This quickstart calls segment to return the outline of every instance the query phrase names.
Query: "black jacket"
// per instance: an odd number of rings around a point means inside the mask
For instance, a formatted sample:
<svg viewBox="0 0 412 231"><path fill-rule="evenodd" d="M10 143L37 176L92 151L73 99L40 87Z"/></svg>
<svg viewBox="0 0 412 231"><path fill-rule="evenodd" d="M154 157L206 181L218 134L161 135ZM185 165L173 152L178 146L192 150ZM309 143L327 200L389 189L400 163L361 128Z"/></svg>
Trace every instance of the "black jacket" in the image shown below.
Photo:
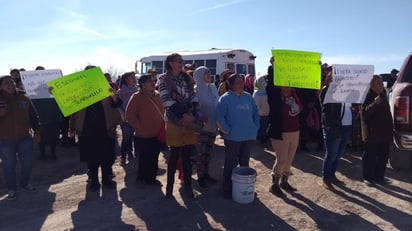
<svg viewBox="0 0 412 231"><path fill-rule="evenodd" d="M282 133L283 127L282 120L283 122L282 109L282 97L280 92L280 88L273 85L273 79L269 79L268 86L267 84L266 90L269 107L270 108L269 115L269 125L267 134L270 138L275 139L282 140Z"/></svg>
<svg viewBox="0 0 412 231"><path fill-rule="evenodd" d="M342 125L341 121L342 119L341 110L342 112L342 104L340 103L329 103L323 104L328 87L328 86L322 88L320 92L321 112L321 123L323 128L337 127L341 127Z"/></svg>
<svg viewBox="0 0 412 231"><path fill-rule="evenodd" d="M366 142L392 142L393 136L393 127L392 116L390 111L390 107L385 92L380 95L381 101L378 105L373 100L379 95L370 89L362 106L363 119L366 124L368 133L366 140Z"/></svg>

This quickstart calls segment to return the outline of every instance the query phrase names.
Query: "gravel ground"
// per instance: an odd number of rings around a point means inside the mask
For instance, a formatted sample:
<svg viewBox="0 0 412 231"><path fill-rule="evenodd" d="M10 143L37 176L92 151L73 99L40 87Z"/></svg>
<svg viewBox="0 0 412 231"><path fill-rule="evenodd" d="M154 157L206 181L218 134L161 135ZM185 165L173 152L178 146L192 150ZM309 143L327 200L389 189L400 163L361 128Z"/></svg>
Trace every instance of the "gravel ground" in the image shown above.
<svg viewBox="0 0 412 231"><path fill-rule="evenodd" d="M293 174L290 178L290 183L299 189L294 193L287 193L287 197L283 199L277 198L268 191L271 181L270 172L275 159L274 153L270 147L256 144L251 155L250 167L254 168L257 173L255 189L256 195L252 203L242 204L223 198L221 188L222 167L224 154L223 139L217 138L210 174L220 181L206 189L199 188L196 182L196 174L193 174L193 186L199 195L197 199L189 199L180 193L181 182L177 180L174 193L175 199L164 199L166 180L166 160L169 150L163 149L159 159L159 169L158 178L164 186L150 186L135 182L137 163L135 158L122 167L118 159L113 167L117 184L116 190L103 188L98 193L87 190L86 165L79 161L77 148L58 148L58 160L35 160L34 164L32 182L37 188L36 192L18 191L18 198L14 201L5 200L7 191L3 179L0 177L0 231L14 230L170 230L349 230L410 230L412 225L412 170L395 170L388 166L387 176L390 181L388 185L368 187L361 182L361 153L348 150L341 160L337 176L345 181L346 185L337 187L333 192L322 187L320 177L323 152L312 150L312 153L297 152L293 165Z"/></svg>

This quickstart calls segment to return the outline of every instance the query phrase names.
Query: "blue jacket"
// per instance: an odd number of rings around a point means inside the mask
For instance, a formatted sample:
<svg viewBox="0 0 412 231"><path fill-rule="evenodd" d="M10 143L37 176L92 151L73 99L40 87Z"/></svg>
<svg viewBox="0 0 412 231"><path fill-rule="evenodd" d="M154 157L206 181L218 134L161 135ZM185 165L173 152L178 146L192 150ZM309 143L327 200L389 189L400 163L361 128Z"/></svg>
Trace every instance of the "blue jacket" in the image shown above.
<svg viewBox="0 0 412 231"><path fill-rule="evenodd" d="M231 91L229 91L222 95L219 99L217 107L216 116L216 121L218 126L223 133L223 138L234 141L238 141L255 140L259 126L259 116L257 107L252 97L249 93L245 92L238 96Z"/></svg>

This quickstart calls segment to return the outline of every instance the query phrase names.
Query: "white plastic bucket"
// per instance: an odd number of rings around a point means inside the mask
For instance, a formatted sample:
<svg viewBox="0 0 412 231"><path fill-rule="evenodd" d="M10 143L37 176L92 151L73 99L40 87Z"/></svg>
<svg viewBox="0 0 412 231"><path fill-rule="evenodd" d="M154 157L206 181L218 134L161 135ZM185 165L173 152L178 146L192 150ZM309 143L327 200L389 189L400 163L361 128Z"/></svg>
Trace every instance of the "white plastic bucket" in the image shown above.
<svg viewBox="0 0 412 231"><path fill-rule="evenodd" d="M237 167L233 169L232 174L232 196L233 200L239 203L244 204L250 203L253 202L255 194L256 171L254 169L247 167Z"/></svg>

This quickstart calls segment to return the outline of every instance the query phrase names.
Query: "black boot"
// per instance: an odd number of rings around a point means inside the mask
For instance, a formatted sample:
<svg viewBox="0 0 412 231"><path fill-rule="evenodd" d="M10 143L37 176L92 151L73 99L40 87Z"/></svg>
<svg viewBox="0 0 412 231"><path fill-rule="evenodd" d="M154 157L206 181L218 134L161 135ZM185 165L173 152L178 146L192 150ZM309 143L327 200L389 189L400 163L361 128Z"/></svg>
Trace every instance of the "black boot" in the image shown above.
<svg viewBox="0 0 412 231"><path fill-rule="evenodd" d="M274 175L272 175L272 184L269 189L269 193L270 192L275 195L282 198L286 197L286 194L281 190L279 186L279 183L281 176L276 174Z"/></svg>
<svg viewBox="0 0 412 231"><path fill-rule="evenodd" d="M297 191L297 189L291 186L288 182L288 176L283 175L281 179L280 187L285 190L290 191Z"/></svg>
<svg viewBox="0 0 412 231"><path fill-rule="evenodd" d="M197 181L198 181L199 186L203 188L207 188L208 186L207 182L205 177L199 177Z"/></svg>

